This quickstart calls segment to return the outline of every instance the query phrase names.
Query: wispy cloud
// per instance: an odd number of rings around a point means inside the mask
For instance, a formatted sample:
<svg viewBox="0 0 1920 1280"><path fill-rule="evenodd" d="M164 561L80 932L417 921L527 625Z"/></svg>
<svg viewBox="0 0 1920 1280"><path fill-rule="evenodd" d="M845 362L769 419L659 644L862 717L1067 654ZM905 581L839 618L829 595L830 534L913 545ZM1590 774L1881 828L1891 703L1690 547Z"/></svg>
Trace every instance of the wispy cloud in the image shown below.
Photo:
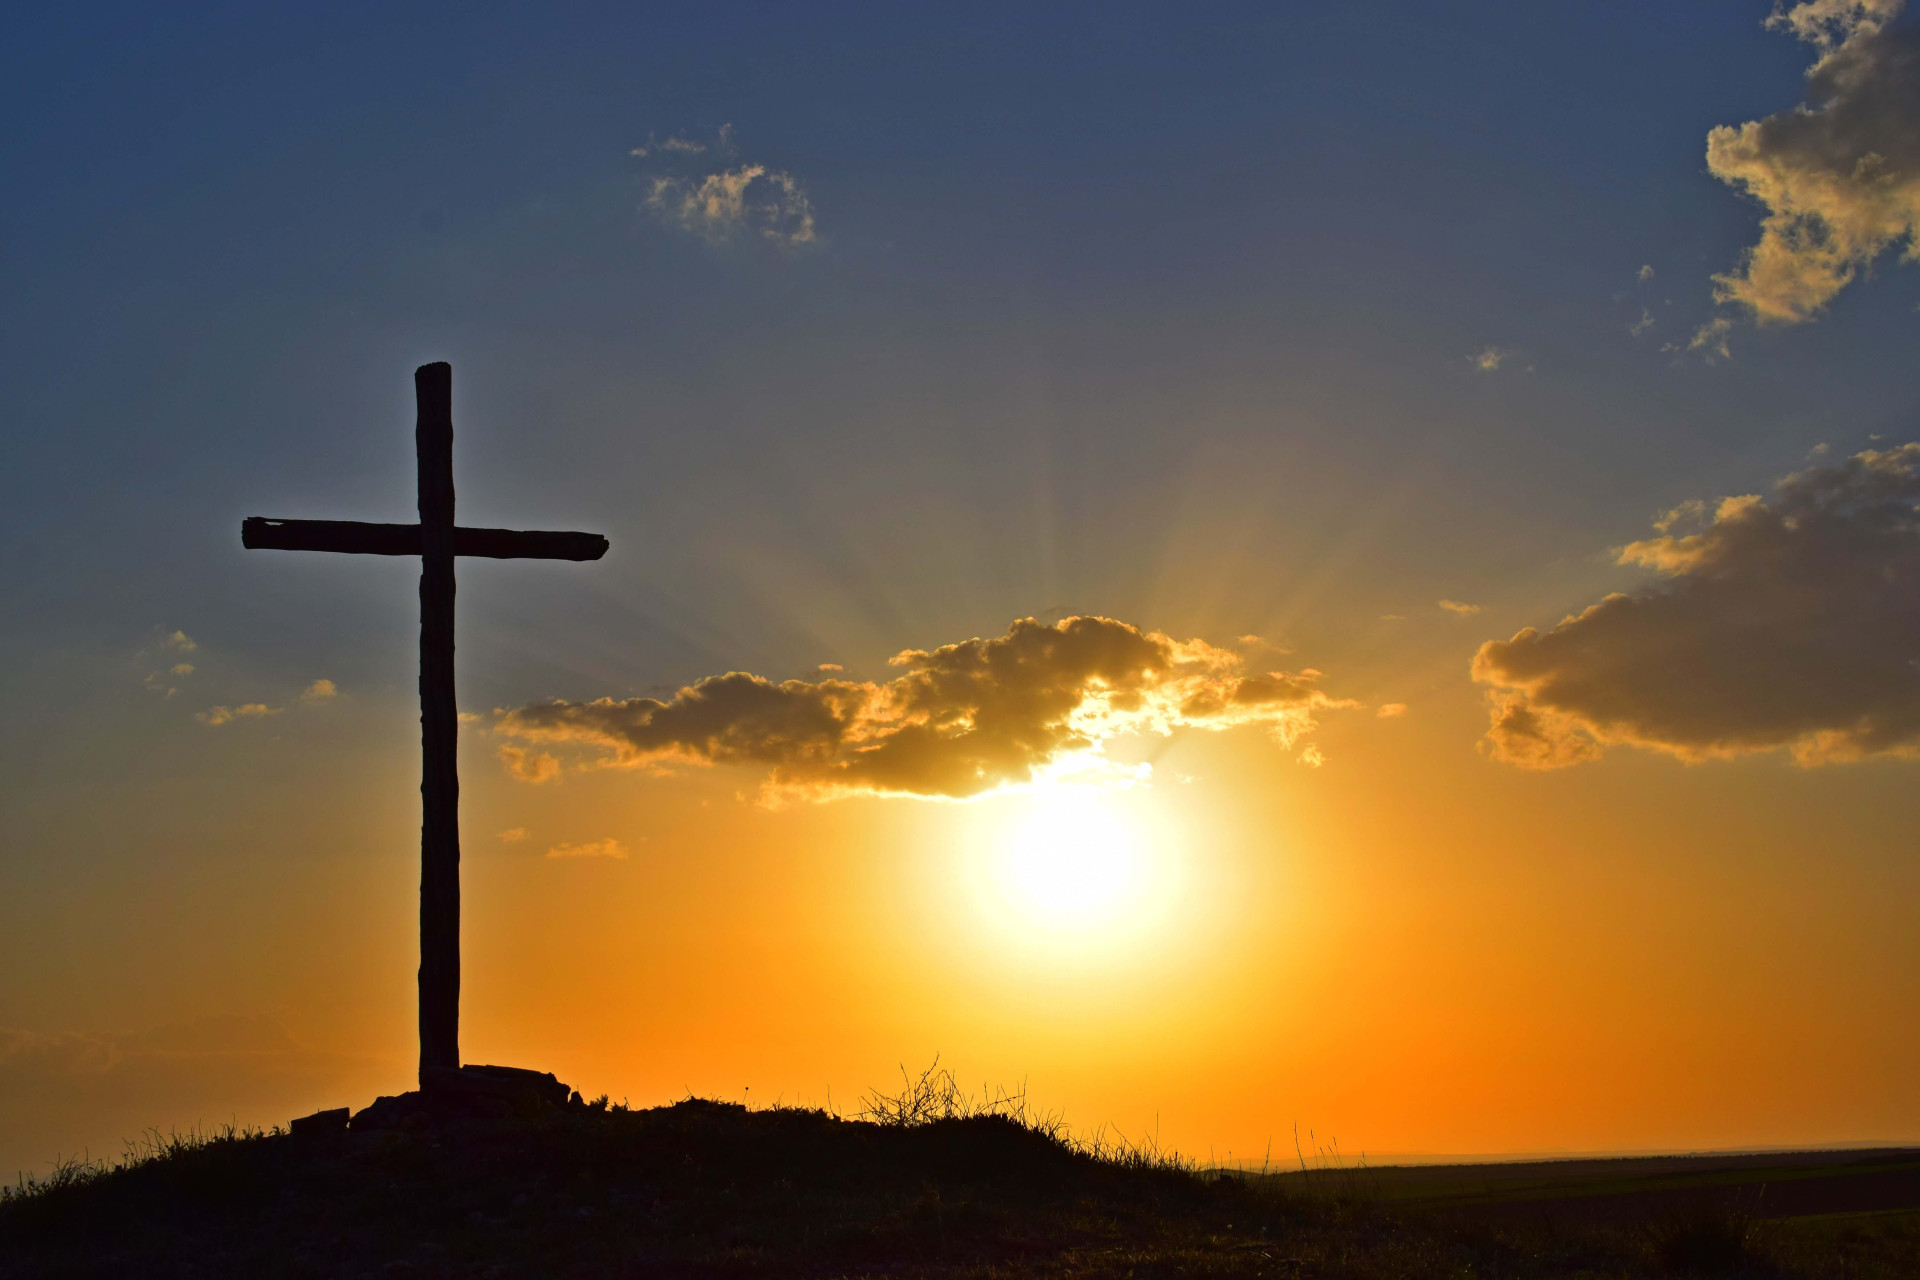
<svg viewBox="0 0 1920 1280"><path fill-rule="evenodd" d="M1123 735L1260 725L1285 748L1313 730L1320 712L1355 705L1318 689L1319 671L1252 671L1241 654L1197 640L1182 641L1111 619L1075 616L1050 625L1030 618L1016 622L1004 636L900 653L891 661L903 674L885 683L837 679L773 681L741 671L714 676L682 689L672 698L539 703L502 713L495 731L528 742L586 752L578 767L660 768L686 764L743 766L764 772L767 798L827 799L856 793L965 799L1068 771L1124 779L1144 777L1150 766L1122 766L1105 757L1106 744ZM527 777L525 748L507 747L501 753L519 776Z"/></svg>
<svg viewBox="0 0 1920 1280"><path fill-rule="evenodd" d="M1820 51L1808 77L1805 103L1757 121L1715 128L1708 134L1707 161L1712 174L1752 196L1765 209L1760 238L1734 271L1714 277L1717 301L1740 305L1759 322L1791 324L1810 320L1883 251L1905 242L1908 261L1920 254L1915 228L1920 225L1920 29L1893 26L1906 0L1809 0L1775 10L1767 25L1791 32ZM1725 328L1712 332L1702 328L1690 347L1725 355Z"/></svg>
<svg viewBox="0 0 1920 1280"><path fill-rule="evenodd" d="M668 162L669 171L649 174L645 207L669 222L716 245L745 233L791 248L806 245L817 239L812 202L799 180L791 172L756 163L687 166L686 161L707 155L710 146L673 135L664 141L633 149L631 155ZM731 157L737 153L731 126L723 126L711 149L715 156Z"/></svg>
<svg viewBox="0 0 1920 1280"><path fill-rule="evenodd" d="M544 855L550 859L577 858L596 858L627 859L629 854L626 848L617 840L609 838L597 841L575 844L562 843L551 846Z"/></svg>
<svg viewBox="0 0 1920 1280"><path fill-rule="evenodd" d="M1731 350L1729 336L1734 324L1728 317L1720 316L1705 323L1698 328L1685 345L1685 351L1702 353L1709 358L1731 359ZM1666 350L1680 350L1679 344L1667 344Z"/></svg>
<svg viewBox="0 0 1920 1280"><path fill-rule="evenodd" d="M241 719L270 717L281 714L282 708L273 708L261 703L248 703L236 706L217 705L195 714L194 719L204 725L215 727L229 724Z"/></svg>
<svg viewBox="0 0 1920 1280"><path fill-rule="evenodd" d="M146 673L142 682L146 689L170 698L178 692L177 682L195 674L196 663L184 660L181 655L197 652L198 644L182 630L176 629L170 632L160 632L138 656L144 666L151 663L164 664L164 671L157 665Z"/></svg>
<svg viewBox="0 0 1920 1280"><path fill-rule="evenodd" d="M1484 373L1496 372L1513 357L1514 353L1509 350L1490 345L1478 352L1467 357L1470 364L1477 370Z"/></svg>
<svg viewBox="0 0 1920 1280"><path fill-rule="evenodd" d="M537 784L558 780L561 773L561 766L557 758L547 753L534 751L510 745L501 745L496 753L506 766L510 774L521 781Z"/></svg>
<svg viewBox="0 0 1920 1280"><path fill-rule="evenodd" d="M1437 602L1437 607L1456 616L1471 616L1482 611L1481 605L1450 599L1442 599Z"/></svg>
<svg viewBox="0 0 1920 1280"><path fill-rule="evenodd" d="M1533 628L1481 647L1473 662L1473 678L1489 685L1494 717L1487 743L1496 759L1547 769L1596 758L1614 744L1655 749L1690 761L1783 749L1807 765L1879 756L1920 757L1920 687L1914 659L1920 617L1920 444L1910 444L1791 474L1767 497L1751 495L1684 504L1655 525L1656 536L1619 549L1617 560L1657 572L1661 581L1634 593L1612 595L1543 633Z"/></svg>

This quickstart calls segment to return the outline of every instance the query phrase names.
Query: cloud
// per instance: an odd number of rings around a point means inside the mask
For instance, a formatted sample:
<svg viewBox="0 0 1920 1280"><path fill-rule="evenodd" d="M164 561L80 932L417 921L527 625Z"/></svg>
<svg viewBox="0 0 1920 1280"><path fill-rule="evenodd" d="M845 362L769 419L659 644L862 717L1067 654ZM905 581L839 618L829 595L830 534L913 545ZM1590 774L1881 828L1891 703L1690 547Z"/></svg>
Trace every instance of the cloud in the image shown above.
<svg viewBox="0 0 1920 1280"><path fill-rule="evenodd" d="M1457 616L1469 616L1477 614L1483 610L1481 605L1450 599L1442 599L1437 602L1437 606L1441 609Z"/></svg>
<svg viewBox="0 0 1920 1280"><path fill-rule="evenodd" d="M1408 709L1407 704L1394 702L1383 704L1378 708L1376 714L1378 718L1396 718L1404 715Z"/></svg>
<svg viewBox="0 0 1920 1280"><path fill-rule="evenodd" d="M713 145L678 135L669 135L665 140L659 140L650 132L646 145L630 149L629 155L639 158L660 154L701 155L711 149L721 154L730 155L737 153L732 125L728 123L720 126Z"/></svg>
<svg viewBox="0 0 1920 1280"><path fill-rule="evenodd" d="M173 697L179 690L169 682L185 678L195 673L195 663L181 660L168 663L164 674L159 670L150 671L142 677L144 688L168 698ZM194 652L198 647L197 643L183 631L176 630L168 634L161 634L156 644L163 655L171 651L174 655ZM144 662L151 654L144 649L139 656ZM167 658L163 657L159 660L165 664Z"/></svg>
<svg viewBox="0 0 1920 1280"><path fill-rule="evenodd" d="M1495 759L1547 769L1597 758L1608 745L1628 745L1665 752L1690 761L1785 749L1803 766L1880 756L1920 757L1920 444L1909 444L1798 472L1779 482L1770 498L1754 495L1683 504L1654 525L1657 536L1618 549L1617 562L1651 569L1660 580L1634 593L1612 595L1543 633L1531 628L1480 648L1471 667L1475 679L1489 685L1494 718L1487 742Z"/></svg>
<svg viewBox="0 0 1920 1280"><path fill-rule="evenodd" d="M209 726L221 726L242 718L268 717L280 714L282 709L270 707L260 703L251 703L233 707L219 705L195 714L195 720Z"/></svg>
<svg viewBox="0 0 1920 1280"><path fill-rule="evenodd" d="M529 833L525 827L512 827L499 832L498 837L503 843L517 843L525 840Z"/></svg>
<svg viewBox="0 0 1920 1280"><path fill-rule="evenodd" d="M1649 308L1642 306L1640 318L1628 325L1628 332L1635 337L1639 337L1655 325L1656 320Z"/></svg>
<svg viewBox="0 0 1920 1280"><path fill-rule="evenodd" d="M822 673L835 673L844 671L844 667L840 664L830 662L818 664L817 670Z"/></svg>
<svg viewBox="0 0 1920 1280"><path fill-rule="evenodd" d="M1636 274L1636 279L1643 283L1649 282L1655 278L1655 269L1649 264L1640 266Z"/></svg>
<svg viewBox="0 0 1920 1280"><path fill-rule="evenodd" d="M752 162L728 168L723 159L716 169L711 162L738 154L731 125L722 125L713 146L674 135L630 151L635 157L657 159L667 171L649 174L645 207L672 223L717 245L745 232L790 248L810 243L817 239L811 202L801 183L791 173ZM688 164L690 159L704 156L713 153L704 164Z"/></svg>
<svg viewBox="0 0 1920 1280"><path fill-rule="evenodd" d="M1731 359L1729 337L1733 324L1729 318L1722 316L1711 320L1699 327L1686 344L1685 350L1704 352L1710 359L1716 356L1723 359ZM1662 350L1680 350L1677 344L1667 344Z"/></svg>
<svg viewBox="0 0 1920 1280"><path fill-rule="evenodd" d="M670 176L654 177L645 204L685 229L701 235L711 243L722 242L743 231L752 231L776 243L795 247L815 240L815 223L810 200L798 181L786 172L751 164L693 179Z"/></svg>
<svg viewBox="0 0 1920 1280"><path fill-rule="evenodd" d="M338 695L337 685L329 679L322 678L315 680L300 694L301 702L312 704L327 701Z"/></svg>
<svg viewBox="0 0 1920 1280"><path fill-rule="evenodd" d="M1122 766L1105 758L1105 744L1123 735L1261 725L1286 748L1313 729L1319 712L1354 705L1317 689L1318 672L1249 671L1241 654L1196 640L1183 642L1107 618L1074 616L1049 625L1030 618L1015 622L1004 636L899 653L891 662L902 674L884 683L838 679L773 681L741 671L713 676L678 691L672 698L538 703L502 713L495 731L527 742L583 749L587 767L664 768L676 765L734 765L764 771L769 800L868 794L961 799L1021 785L1058 772L1091 771L1118 777L1145 777L1151 766Z"/></svg>
<svg viewBox="0 0 1920 1280"><path fill-rule="evenodd" d="M1884 250L1905 243L1908 261L1920 254L1920 28L1892 26L1906 0L1809 0L1774 12L1767 22L1816 46L1820 56L1808 73L1805 103L1754 122L1714 128L1708 135L1707 158L1711 173L1752 196L1765 208L1760 241L1746 252L1736 271L1714 277L1717 301L1742 305L1761 323L1799 323L1812 318Z"/></svg>
<svg viewBox="0 0 1920 1280"><path fill-rule="evenodd" d="M616 839L608 839L578 844L556 844L548 849L545 856L550 859L571 858L598 858L627 859L630 853Z"/></svg>
<svg viewBox="0 0 1920 1280"><path fill-rule="evenodd" d="M1480 372L1490 373L1498 371L1506 361L1510 359L1514 352L1489 345L1477 353L1467 357L1468 361Z"/></svg>
<svg viewBox="0 0 1920 1280"><path fill-rule="evenodd" d="M557 780L561 773L560 763L552 754L534 752L510 745L502 745L497 752L498 756L506 765L510 773L519 780L535 784Z"/></svg>

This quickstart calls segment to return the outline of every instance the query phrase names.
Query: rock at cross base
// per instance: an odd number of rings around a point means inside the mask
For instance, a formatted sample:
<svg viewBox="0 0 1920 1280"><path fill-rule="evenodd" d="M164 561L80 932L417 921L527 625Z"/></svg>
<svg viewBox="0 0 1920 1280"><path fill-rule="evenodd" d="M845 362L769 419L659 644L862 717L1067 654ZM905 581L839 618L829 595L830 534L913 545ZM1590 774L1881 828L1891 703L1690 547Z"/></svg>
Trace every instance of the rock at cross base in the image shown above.
<svg viewBox="0 0 1920 1280"><path fill-rule="evenodd" d="M427 1126L450 1121L526 1117L566 1107L574 1093L551 1073L491 1065L469 1065L458 1069L423 1069L421 1090L383 1096L352 1117L350 1127L354 1132Z"/></svg>

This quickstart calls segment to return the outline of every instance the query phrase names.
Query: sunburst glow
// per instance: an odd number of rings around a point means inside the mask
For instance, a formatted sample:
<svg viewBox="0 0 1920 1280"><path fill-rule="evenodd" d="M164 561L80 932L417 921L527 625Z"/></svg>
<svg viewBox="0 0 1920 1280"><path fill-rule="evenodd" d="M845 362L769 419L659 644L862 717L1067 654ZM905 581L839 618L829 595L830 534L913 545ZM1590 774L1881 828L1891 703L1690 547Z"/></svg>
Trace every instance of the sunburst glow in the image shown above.
<svg viewBox="0 0 1920 1280"><path fill-rule="evenodd" d="M1027 812L1015 822L1002 852L1003 872L1025 908L1042 923L1058 926L1084 926L1108 921L1137 897L1145 874L1143 841L1139 832L1110 807L1100 790L1086 785L1045 788L1032 797Z"/></svg>

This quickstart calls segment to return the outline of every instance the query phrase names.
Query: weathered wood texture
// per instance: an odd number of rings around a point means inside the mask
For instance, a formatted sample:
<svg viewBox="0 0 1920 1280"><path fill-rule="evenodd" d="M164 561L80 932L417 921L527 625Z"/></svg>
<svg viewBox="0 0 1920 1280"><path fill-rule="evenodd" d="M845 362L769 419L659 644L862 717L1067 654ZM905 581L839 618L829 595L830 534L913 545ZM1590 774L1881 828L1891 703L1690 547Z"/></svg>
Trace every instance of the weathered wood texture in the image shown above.
<svg viewBox="0 0 1920 1280"><path fill-rule="evenodd" d="M245 548L411 556L423 554L420 525L347 521L280 519L248 516L242 523L242 543ZM526 558L586 561L602 558L610 545L603 535L565 531L517 530L456 527L453 532L454 556L503 559Z"/></svg>
<svg viewBox="0 0 1920 1280"><path fill-rule="evenodd" d="M416 370L418 491L421 574L420 684L423 764L421 788L423 805L420 915L419 1020L422 1079L434 1068L457 1069L460 1064L458 1040L460 910L457 753L457 713L454 678L455 579L454 564L455 497L452 474L451 369L447 363L433 363Z"/></svg>

